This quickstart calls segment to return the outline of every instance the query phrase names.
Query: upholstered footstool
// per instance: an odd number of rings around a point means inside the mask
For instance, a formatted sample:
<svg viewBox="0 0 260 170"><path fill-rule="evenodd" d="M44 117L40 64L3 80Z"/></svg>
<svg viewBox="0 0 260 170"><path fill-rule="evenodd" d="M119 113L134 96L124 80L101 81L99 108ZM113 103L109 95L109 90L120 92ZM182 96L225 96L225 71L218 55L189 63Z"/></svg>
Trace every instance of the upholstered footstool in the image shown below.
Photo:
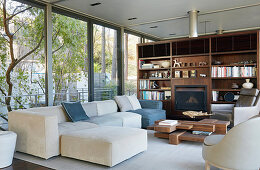
<svg viewBox="0 0 260 170"><path fill-rule="evenodd" d="M132 128L117 127L107 126L102 126L96 128L74 131L61 136L61 155L63 156L77 159L87 161L112 167L113 166L125 160L130 158L135 155L146 150L147 150L147 131L142 129Z"/></svg>

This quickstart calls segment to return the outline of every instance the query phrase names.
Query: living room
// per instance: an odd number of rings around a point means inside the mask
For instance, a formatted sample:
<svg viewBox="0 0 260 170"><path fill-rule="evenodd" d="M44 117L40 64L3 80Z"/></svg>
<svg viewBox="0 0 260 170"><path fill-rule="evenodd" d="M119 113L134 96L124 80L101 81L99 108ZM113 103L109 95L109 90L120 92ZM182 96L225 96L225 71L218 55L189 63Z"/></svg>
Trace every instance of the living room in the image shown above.
<svg viewBox="0 0 260 170"><path fill-rule="evenodd" d="M260 135L257 130L260 125L260 92L259 67L260 27L259 23L260 9L260 1L228 0L211 1L199 0L175 1L135 0L131 1L57 0L1 0L0 45L0 169L78 169L159 169L170 170L195 169L260 169Z"/></svg>

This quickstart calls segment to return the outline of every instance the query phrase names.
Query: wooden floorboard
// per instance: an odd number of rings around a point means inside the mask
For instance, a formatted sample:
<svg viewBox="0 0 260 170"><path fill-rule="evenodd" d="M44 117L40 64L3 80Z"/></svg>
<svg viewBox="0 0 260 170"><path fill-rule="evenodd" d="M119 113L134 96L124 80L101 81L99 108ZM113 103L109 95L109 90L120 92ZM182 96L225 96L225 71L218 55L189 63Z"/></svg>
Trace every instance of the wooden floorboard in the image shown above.
<svg viewBox="0 0 260 170"><path fill-rule="evenodd" d="M14 158L13 163L11 166L1 169L0 167L0 170L51 170L53 169L42 166L32 163L18 159Z"/></svg>

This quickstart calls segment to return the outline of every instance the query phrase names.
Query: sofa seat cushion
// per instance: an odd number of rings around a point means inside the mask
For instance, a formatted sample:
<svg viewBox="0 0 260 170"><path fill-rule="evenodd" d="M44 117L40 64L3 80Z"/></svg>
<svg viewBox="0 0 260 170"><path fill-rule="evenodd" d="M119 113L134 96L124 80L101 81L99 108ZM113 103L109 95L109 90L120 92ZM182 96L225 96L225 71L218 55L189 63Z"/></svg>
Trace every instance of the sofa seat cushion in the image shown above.
<svg viewBox="0 0 260 170"><path fill-rule="evenodd" d="M166 114L165 110L155 109L140 109L136 110L131 110L127 112L131 112L139 114L142 116L142 128L147 128L147 126L149 126L153 125L156 120L165 119L166 119Z"/></svg>
<svg viewBox="0 0 260 170"><path fill-rule="evenodd" d="M125 127L140 128L141 128L141 122L142 116L138 114L129 112L115 112L117 113L112 113L108 115L119 118L122 120L122 126Z"/></svg>
<svg viewBox="0 0 260 170"><path fill-rule="evenodd" d="M59 123L58 126L59 135L61 135L65 134L69 132L85 129L94 128L99 126L93 123L81 121L77 121L79 122L67 122Z"/></svg>
<svg viewBox="0 0 260 170"><path fill-rule="evenodd" d="M232 109L231 111L225 110L221 111L216 111L212 112L213 115L209 117L212 119L216 119L226 121L232 121Z"/></svg>
<svg viewBox="0 0 260 170"><path fill-rule="evenodd" d="M109 114L108 115L98 116L92 117L88 120L85 121L99 125L106 126L118 126L122 127L123 126L123 122L121 118L120 117L112 116Z"/></svg>
<svg viewBox="0 0 260 170"><path fill-rule="evenodd" d="M90 129L71 132L70 134L62 135L61 140L61 155L63 156L91 162L104 165L111 167L125 160L130 158L135 155L146 150L147 150L147 131L142 129L132 128L115 127L105 126L101 126L99 127Z"/></svg>
<svg viewBox="0 0 260 170"><path fill-rule="evenodd" d="M207 136L204 141L204 145L209 146L211 146L217 144L223 139L225 135L210 135L212 136Z"/></svg>

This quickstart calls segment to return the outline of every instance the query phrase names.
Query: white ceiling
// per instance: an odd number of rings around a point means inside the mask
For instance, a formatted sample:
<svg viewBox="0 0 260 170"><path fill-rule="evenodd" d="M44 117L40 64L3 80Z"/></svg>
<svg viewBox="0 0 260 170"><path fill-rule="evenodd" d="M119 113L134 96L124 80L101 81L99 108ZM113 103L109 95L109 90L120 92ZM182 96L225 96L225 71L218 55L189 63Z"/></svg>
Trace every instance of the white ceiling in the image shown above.
<svg viewBox="0 0 260 170"><path fill-rule="evenodd" d="M189 33L189 22L187 16L187 12L191 10L200 10L198 30L199 34L205 34L205 25L204 21L211 21L206 23L206 33L210 33L214 32L218 29L221 28L227 31L241 29L260 28L260 0L63 0L56 3L55 4L71 9L96 17L100 18L113 23L158 37L163 39L173 37L187 36ZM162 22L155 22L158 20L167 19L180 17L182 19L175 19ZM92 7L90 4L100 2L100 5ZM129 21L128 18L131 18L136 16L136 20ZM156 28L152 29L151 26L159 26ZM168 34L175 33L176 35L172 36ZM58 0L51 0L52 3Z"/></svg>

